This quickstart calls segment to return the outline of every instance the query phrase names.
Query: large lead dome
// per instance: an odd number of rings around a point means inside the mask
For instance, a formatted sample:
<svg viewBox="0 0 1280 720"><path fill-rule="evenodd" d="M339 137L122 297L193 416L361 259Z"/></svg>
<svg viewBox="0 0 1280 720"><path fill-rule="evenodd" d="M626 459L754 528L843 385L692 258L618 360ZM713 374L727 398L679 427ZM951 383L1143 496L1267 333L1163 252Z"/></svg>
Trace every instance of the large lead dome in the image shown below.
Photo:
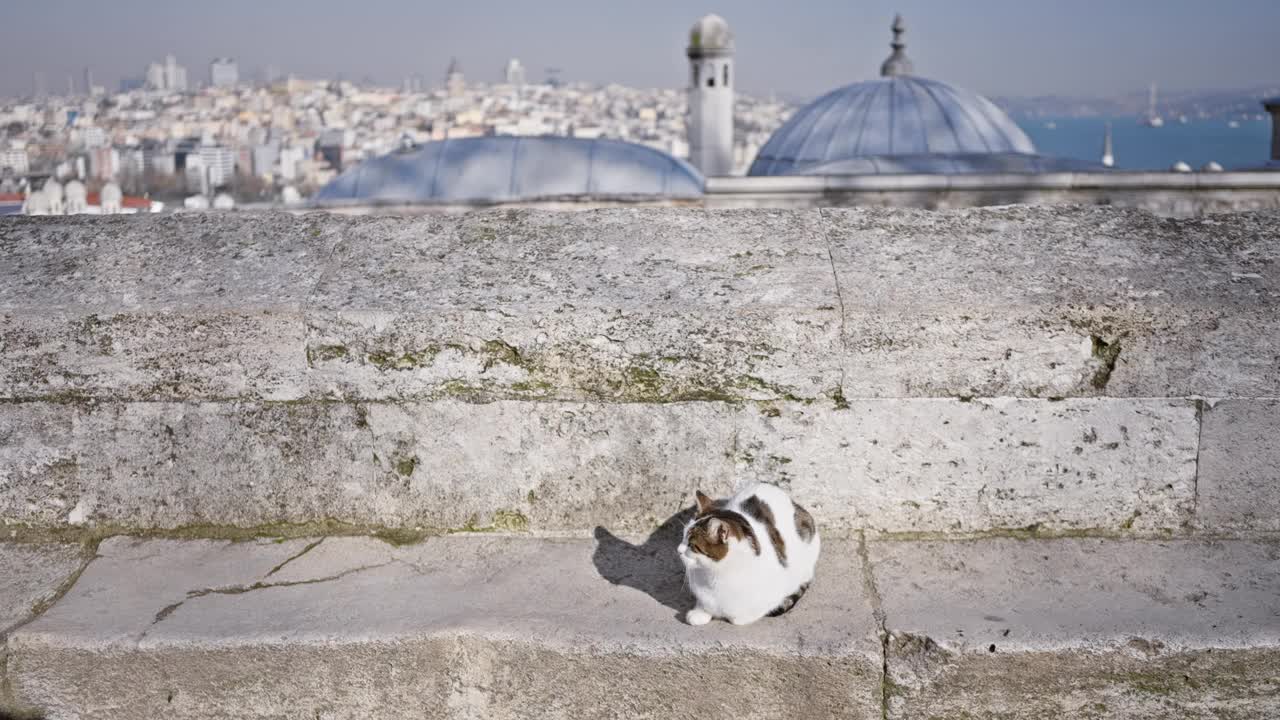
<svg viewBox="0 0 1280 720"><path fill-rule="evenodd" d="M493 203L577 196L655 196L680 198L702 196L704 178L689 164L650 147L614 140L555 137L492 136L432 142L364 162L338 176L319 191L314 199L317 204L406 203Z"/></svg>
<svg viewBox="0 0 1280 720"><path fill-rule="evenodd" d="M914 159L913 165L927 168L933 160L944 161L949 171L969 165L990 170L994 156L1006 158L1034 155L1037 151L1029 138L1006 114L982 96L936 81L911 75L912 65L903 52L901 17L894 24L893 54L882 66L882 77L871 81L855 83L828 93L800 110L770 137L751 166L749 176L801 174L849 165L851 160L865 158L891 162L855 163L866 167L900 166L905 158Z"/></svg>

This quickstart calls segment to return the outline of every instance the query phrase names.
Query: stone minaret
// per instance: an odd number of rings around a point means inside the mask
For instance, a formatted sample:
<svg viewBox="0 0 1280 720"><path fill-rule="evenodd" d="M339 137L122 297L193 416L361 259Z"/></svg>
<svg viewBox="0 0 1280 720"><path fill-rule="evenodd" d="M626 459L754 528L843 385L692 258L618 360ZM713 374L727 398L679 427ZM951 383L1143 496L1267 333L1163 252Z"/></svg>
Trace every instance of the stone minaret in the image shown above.
<svg viewBox="0 0 1280 720"><path fill-rule="evenodd" d="M691 29L687 53L690 63L689 115L687 128L691 163L706 177L729 175L733 165L733 119L734 99L733 38L726 21L713 13L702 18Z"/></svg>

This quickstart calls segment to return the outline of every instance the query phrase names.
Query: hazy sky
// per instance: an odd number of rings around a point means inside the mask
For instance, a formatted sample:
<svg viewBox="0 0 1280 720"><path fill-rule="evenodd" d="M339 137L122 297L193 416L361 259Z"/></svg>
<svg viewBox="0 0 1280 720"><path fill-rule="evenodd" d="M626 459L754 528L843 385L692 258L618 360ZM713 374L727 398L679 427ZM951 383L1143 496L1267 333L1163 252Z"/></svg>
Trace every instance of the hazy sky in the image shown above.
<svg viewBox="0 0 1280 720"><path fill-rule="evenodd" d="M564 79L658 87L681 87L686 80L684 50L688 26L706 11L725 16L736 34L739 88L756 93L778 92L806 96L874 75L888 52L889 26L895 10L904 14L908 27L907 44L918 73L992 95L1103 94L1139 89L1154 81L1167 89L1238 88L1280 83L1280 0L726 0L701 4L684 1L531 0L217 0L5 0L0 19L0 95L31 93L34 71L41 71L50 90L65 88L70 73L79 87L85 65L93 68L95 81L114 89L122 76L140 76L147 63L171 52L187 67L191 80L207 81L209 59L225 54L239 59L242 75L269 64L308 77L372 78L396 85L405 74L422 73L432 85L440 84L449 58L456 55L467 78L496 81L508 57L521 58L532 81L542 79L548 66L562 68Z"/></svg>

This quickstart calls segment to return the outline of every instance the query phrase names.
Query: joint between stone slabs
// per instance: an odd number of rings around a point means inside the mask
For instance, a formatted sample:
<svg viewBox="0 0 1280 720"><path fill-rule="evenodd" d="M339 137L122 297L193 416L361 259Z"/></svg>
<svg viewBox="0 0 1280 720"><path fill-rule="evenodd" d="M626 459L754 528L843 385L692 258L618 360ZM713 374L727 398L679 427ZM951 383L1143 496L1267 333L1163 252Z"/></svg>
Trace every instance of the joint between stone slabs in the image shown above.
<svg viewBox="0 0 1280 720"><path fill-rule="evenodd" d="M326 537L372 537L393 546L413 544L431 537L443 536L460 530L451 528L401 528L324 519L313 521L293 522L285 521L249 526L202 524L165 528L136 527L113 523L82 526L42 526L27 524L6 524L0 520L0 540L29 544L50 543L91 543L95 548L100 541L113 537L130 537L143 539L192 540L221 540L233 542L246 542L258 540L273 540L280 542L290 539Z"/></svg>
<svg viewBox="0 0 1280 720"><path fill-rule="evenodd" d="M430 392L407 397L355 398L324 396L308 396L293 398L266 398L255 396L210 396L175 398L135 398L64 393L45 396L0 396L0 405L46 404L55 405L178 405L191 406L195 405L316 406L394 406L450 401L478 405L507 402L558 404L613 405L665 405L715 403L736 407L747 406L765 407L782 403L810 406L833 398L830 392L803 397L768 388L779 392L777 397L762 399L717 394L707 390L704 397L696 390L667 397L641 398L620 398L591 395L576 397L562 396L530 396L517 393L487 392L470 393ZM1199 396L1127 396L1084 394L1064 396L1016 395L860 395L849 397L838 387L837 407L850 401L954 401L964 403L983 403L995 401L1034 401L1053 403L1077 401L1148 402L1152 401L1197 403L1204 402L1210 407L1219 400L1244 401L1278 401L1280 397L1268 396L1220 398L1212 401ZM841 369L841 382L843 386L845 372Z"/></svg>
<svg viewBox="0 0 1280 720"><path fill-rule="evenodd" d="M876 585L865 531L858 534L857 551L861 566L863 587L872 606L872 613L876 623L880 642L881 656L881 720L888 720L889 714L890 676L889 678L890 635L887 625L887 616L884 610L882 600Z"/></svg>
<svg viewBox="0 0 1280 720"><path fill-rule="evenodd" d="M1193 524L1199 521L1200 514L1200 507L1199 484L1201 468L1201 456L1203 444L1203 436L1205 420L1205 411L1213 406L1203 398L1195 398L1195 416L1197 424L1196 452L1194 463L1194 471L1192 481L1192 501L1191 516Z"/></svg>

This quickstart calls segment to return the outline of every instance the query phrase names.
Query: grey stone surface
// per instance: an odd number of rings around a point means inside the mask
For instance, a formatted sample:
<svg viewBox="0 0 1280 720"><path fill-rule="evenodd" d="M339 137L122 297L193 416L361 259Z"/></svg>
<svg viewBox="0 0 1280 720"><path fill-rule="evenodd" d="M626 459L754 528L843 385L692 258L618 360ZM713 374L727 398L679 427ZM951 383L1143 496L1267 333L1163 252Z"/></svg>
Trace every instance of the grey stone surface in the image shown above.
<svg viewBox="0 0 1280 720"><path fill-rule="evenodd" d="M289 399L303 396L306 369L304 309L344 228L319 215L300 218L267 214L250 216L184 216L98 218L92 224L72 217L9 220L0 225L0 252L7 260L0 276L0 398L84 396L153 399L250 397Z"/></svg>
<svg viewBox="0 0 1280 720"><path fill-rule="evenodd" d="M0 541L0 642L9 629L29 620L55 598L58 592L88 559L80 545L60 544L26 544Z"/></svg>
<svg viewBox="0 0 1280 720"><path fill-rule="evenodd" d="M387 219L349 234L314 297L309 340L315 394L368 398L437 397L546 397L648 402L681 399L819 397L839 388L839 312L830 260L818 212L711 215L698 211L638 215L624 210L585 215L510 212L407 221Z"/></svg>
<svg viewBox="0 0 1280 720"><path fill-rule="evenodd" d="M477 536L442 538L399 548L362 538L246 544L111 540L61 603L11 638L10 681L17 696L59 718L210 717L231 715L248 718L405 716L455 718L591 717L654 718L691 713L751 717L880 717L881 647L854 547L834 541L826 550L814 588L791 614L740 629L724 623L693 629L676 618L688 604L671 536L636 545L606 533L597 541L521 539Z"/></svg>
<svg viewBox="0 0 1280 720"><path fill-rule="evenodd" d="M1097 208L1008 207L976 211L824 211L845 312L845 395L1028 395L1044 397L1100 394L1138 397L1275 395L1280 379L1280 312L1280 279L1273 260L1280 249L1277 214L1231 215L1184 221L1161 220L1139 212Z"/></svg>
<svg viewBox="0 0 1280 720"><path fill-rule="evenodd" d="M49 527L73 525L145 529L209 525L247 527L338 521L360 525L437 529L489 528L585 533L597 524L627 532L646 532L689 503L695 488L725 496L738 484L760 479L789 487L829 531L962 532L1014 529L1151 533L1178 530L1191 519L1195 490L1197 417L1191 401L1088 398L1055 402L1032 400L869 399L846 403L588 403L509 401L475 404L452 400L411 403L27 403L0 405L0 518Z"/></svg>
<svg viewBox="0 0 1280 720"><path fill-rule="evenodd" d="M0 250L14 262L0 276L0 390L5 398L91 397L145 400L515 398L645 402L687 399L762 399L852 397L1061 396L1275 396L1280 394L1280 354L1271 339L1280 334L1280 281L1274 270L1280 251L1280 215L1258 213L1175 221L1112 208L1013 207L938 212L874 209L710 212L684 209L606 210L564 214L520 211L408 218L236 214L129 219L6 219L0 226Z"/></svg>
<svg viewBox="0 0 1280 720"><path fill-rule="evenodd" d="M851 400L847 411L831 411L804 406L789 406L775 418L767 413L753 414L735 436L735 456L753 460L736 468L738 476L782 483L811 506L821 522L838 529L861 528L887 532L970 532L1003 529L1135 531L1176 530L1191 519L1195 480L1196 422L1194 404L1188 401L1083 399L1054 402L1007 398L987 400Z"/></svg>
<svg viewBox="0 0 1280 720"><path fill-rule="evenodd" d="M888 705L890 718L1053 717L1122 718L1261 718L1280 712L1280 542L1055 539L1032 541L995 539L957 542L871 542L872 574L889 632Z"/></svg>
<svg viewBox="0 0 1280 720"><path fill-rule="evenodd" d="M1208 529L1234 531L1280 531L1280 399L1240 399L1207 402L1203 414L1198 473L1198 522Z"/></svg>

